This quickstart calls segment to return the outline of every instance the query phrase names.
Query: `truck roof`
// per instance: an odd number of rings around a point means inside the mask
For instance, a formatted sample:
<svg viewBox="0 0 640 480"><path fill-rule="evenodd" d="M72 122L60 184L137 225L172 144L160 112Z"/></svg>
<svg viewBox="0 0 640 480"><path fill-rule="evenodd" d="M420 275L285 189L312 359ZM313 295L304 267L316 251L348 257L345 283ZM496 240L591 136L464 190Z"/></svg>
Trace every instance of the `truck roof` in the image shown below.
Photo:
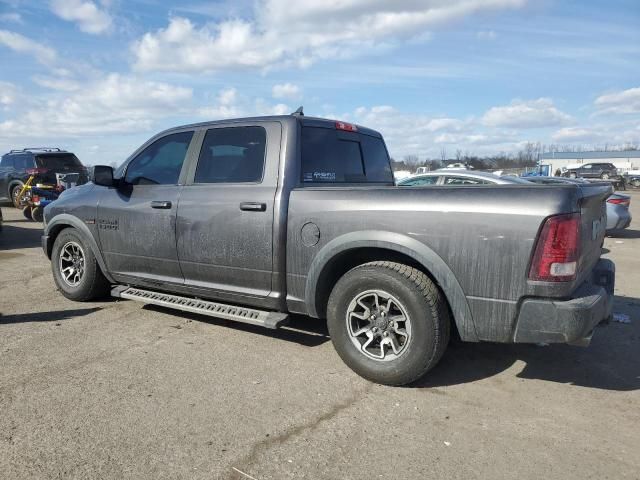
<svg viewBox="0 0 640 480"><path fill-rule="evenodd" d="M159 132L156 136L164 135L169 132L193 128L199 128L224 124L260 121L298 122L305 126L311 126L325 128L335 128L337 122L343 122L339 120L290 114L290 115L259 116L238 118L225 119L201 122L178 126ZM356 124L351 124L356 126L358 132L368 135L382 138L382 136L378 131Z"/></svg>

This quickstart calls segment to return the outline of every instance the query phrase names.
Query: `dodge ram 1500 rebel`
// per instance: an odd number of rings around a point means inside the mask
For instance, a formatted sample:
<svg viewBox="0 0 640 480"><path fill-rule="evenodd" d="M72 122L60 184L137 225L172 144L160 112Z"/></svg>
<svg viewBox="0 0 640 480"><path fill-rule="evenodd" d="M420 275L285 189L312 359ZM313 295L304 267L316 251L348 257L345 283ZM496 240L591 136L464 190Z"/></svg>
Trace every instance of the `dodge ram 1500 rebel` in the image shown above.
<svg viewBox="0 0 640 480"><path fill-rule="evenodd" d="M181 126L157 134L132 154L117 170L97 165L92 182L69 190L46 209L43 249L51 260L55 284L65 297L82 302L107 294L276 329L293 313L326 319L334 348L350 368L367 379L389 385L407 384L423 376L441 357L453 332L464 341L588 343L595 326L610 315L615 274L612 262L600 258L606 223L605 201L612 187L586 184L441 186L436 188L395 187L384 140L378 132L358 125L310 117L300 114L228 120Z"/></svg>

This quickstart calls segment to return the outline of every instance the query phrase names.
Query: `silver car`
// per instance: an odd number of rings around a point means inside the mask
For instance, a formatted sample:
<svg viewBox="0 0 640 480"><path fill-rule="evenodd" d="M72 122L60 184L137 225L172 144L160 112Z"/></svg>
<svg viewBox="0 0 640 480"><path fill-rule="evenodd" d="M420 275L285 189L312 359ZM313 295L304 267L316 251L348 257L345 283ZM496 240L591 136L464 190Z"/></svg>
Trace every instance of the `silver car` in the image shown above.
<svg viewBox="0 0 640 480"><path fill-rule="evenodd" d="M436 171L412 176L403 179L397 182L397 186L417 186L440 185L481 185L510 184L520 183L521 185L530 183L518 177L512 176L498 176L488 172L484 172L452 169L443 169Z"/></svg>
<svg viewBox="0 0 640 480"><path fill-rule="evenodd" d="M631 199L629 195L618 193L613 193L607 200L606 206L607 220L606 228L607 232L618 229L625 229L630 225L632 218L629 208ZM545 184L571 184L588 183L586 180L578 179L540 176L538 177L527 177L526 180L534 183Z"/></svg>

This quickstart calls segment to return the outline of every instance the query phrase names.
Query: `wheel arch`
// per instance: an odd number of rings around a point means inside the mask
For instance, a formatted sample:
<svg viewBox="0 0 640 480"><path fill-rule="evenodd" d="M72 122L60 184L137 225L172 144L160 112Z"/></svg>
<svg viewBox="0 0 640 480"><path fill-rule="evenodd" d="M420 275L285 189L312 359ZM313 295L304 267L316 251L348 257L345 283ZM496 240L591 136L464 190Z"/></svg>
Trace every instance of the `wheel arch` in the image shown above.
<svg viewBox="0 0 640 480"><path fill-rule="evenodd" d="M422 243L405 235L391 232L369 231L348 233L333 239L322 248L315 257L309 270L305 287L305 302L310 315L316 317L324 317L328 298L334 285L341 276L355 266L372 261L387 260L407 264L422 271L436 283L447 300L455 325L462 340L469 341L478 341L470 309L462 288L451 270L442 259L431 249Z"/></svg>
<svg viewBox="0 0 640 480"><path fill-rule="evenodd" d="M94 255L103 274L110 283L115 283L108 271L102 255L94 236L85 223L76 217L68 214L58 214L47 224L44 237L43 247L48 258L51 259L52 249L56 239L61 232L68 228L74 228L88 244Z"/></svg>
<svg viewBox="0 0 640 480"><path fill-rule="evenodd" d="M21 180L17 179L13 179L8 182L7 192L7 196L11 201L12 199L12 191L14 187L19 186L23 186L24 184L25 183Z"/></svg>

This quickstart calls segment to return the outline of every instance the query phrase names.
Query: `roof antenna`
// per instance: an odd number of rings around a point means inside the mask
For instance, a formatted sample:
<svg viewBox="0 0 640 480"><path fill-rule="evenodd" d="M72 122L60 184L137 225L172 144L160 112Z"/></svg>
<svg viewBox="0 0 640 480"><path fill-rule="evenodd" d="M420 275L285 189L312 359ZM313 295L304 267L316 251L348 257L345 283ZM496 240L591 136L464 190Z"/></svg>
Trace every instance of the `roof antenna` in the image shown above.
<svg viewBox="0 0 640 480"><path fill-rule="evenodd" d="M304 116L303 107L304 106L300 106L296 111L291 114L291 115L296 116Z"/></svg>

